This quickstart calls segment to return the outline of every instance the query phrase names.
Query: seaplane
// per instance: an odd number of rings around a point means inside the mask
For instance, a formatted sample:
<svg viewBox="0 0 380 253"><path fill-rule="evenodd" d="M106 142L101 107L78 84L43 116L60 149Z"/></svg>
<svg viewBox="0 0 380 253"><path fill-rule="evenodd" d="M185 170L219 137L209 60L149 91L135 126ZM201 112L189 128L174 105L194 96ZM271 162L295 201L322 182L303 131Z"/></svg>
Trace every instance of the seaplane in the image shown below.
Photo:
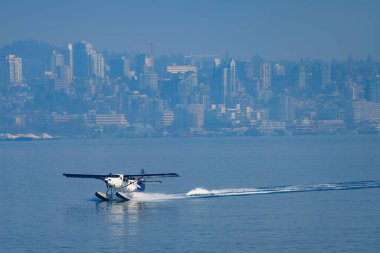
<svg viewBox="0 0 380 253"><path fill-rule="evenodd" d="M128 201L133 198L133 192L144 192L146 184L158 184L162 182L160 181L145 180L147 179L169 177L179 177L178 173L169 173L149 174L145 174L143 168L139 174L126 175L122 174L112 174L112 173L104 175L98 174L77 174L63 173L63 176L74 178L83 178L98 179L104 181L106 185L107 191L105 192L95 192L95 196L104 201L115 200Z"/></svg>

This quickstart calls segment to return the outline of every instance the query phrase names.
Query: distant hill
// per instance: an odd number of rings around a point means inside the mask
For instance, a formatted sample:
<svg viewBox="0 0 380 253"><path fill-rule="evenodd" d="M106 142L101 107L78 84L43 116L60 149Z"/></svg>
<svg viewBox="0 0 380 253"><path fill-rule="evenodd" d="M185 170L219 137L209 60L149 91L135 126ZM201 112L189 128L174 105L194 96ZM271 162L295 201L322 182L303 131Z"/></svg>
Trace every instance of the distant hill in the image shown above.
<svg viewBox="0 0 380 253"><path fill-rule="evenodd" d="M45 42L30 40L20 40L4 46L5 47L0 48L0 57L3 57L9 54L13 54L23 59L23 74L25 78L29 79L38 78L43 74L47 60L49 54L54 50L58 49L58 47Z"/></svg>

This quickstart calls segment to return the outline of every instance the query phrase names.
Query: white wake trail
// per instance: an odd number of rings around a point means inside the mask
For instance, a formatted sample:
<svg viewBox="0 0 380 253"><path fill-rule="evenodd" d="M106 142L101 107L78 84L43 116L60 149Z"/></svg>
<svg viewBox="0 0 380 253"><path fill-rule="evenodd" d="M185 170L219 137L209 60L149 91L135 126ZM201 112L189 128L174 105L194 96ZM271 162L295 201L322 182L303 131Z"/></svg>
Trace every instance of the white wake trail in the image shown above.
<svg viewBox="0 0 380 253"><path fill-rule="evenodd" d="M210 190L203 188L195 188L186 193L174 194L139 192L134 193L134 197L133 200L139 202L144 202L163 201L184 199L203 198L237 196L267 194L287 193L296 192L324 191L343 190L350 190L372 188L380 188L380 181L355 181L353 182L335 183L325 184L303 185L294 185L270 187L250 188L241 188L219 189Z"/></svg>
<svg viewBox="0 0 380 253"><path fill-rule="evenodd" d="M172 194L156 193L140 192L137 192L133 193L133 198L132 200L139 202L145 202L164 201L171 200L180 199L184 197L183 194Z"/></svg>

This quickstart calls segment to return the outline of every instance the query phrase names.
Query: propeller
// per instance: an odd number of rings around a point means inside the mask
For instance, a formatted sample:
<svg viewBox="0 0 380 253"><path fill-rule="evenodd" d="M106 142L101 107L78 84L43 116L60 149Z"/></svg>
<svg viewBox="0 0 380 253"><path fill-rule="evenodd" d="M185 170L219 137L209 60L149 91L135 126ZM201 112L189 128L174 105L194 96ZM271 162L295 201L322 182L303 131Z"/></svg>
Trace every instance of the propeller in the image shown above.
<svg viewBox="0 0 380 253"><path fill-rule="evenodd" d="M111 187L110 186L107 182L107 178L105 178L104 181L106 185L107 191L108 192L109 191ZM107 175L110 177L112 177L112 173L111 172Z"/></svg>

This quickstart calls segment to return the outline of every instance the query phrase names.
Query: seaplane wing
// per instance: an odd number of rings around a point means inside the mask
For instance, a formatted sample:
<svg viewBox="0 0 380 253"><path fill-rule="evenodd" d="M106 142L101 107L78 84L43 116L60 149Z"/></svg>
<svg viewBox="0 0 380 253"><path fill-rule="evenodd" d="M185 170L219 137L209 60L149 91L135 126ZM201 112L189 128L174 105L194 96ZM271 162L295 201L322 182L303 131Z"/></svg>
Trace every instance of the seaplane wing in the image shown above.
<svg viewBox="0 0 380 253"><path fill-rule="evenodd" d="M103 180L108 177L117 177L120 175L106 174L108 175L91 174L77 174L63 173L63 175L67 177L78 178L90 178Z"/></svg>
<svg viewBox="0 0 380 253"><path fill-rule="evenodd" d="M123 175L124 179L135 180L139 179L138 180L146 178L153 178L172 177L178 177L180 176L176 173L159 173L155 174L141 174L127 175ZM107 178L116 178L120 176L119 174L103 174L105 175L97 174L77 174L63 173L64 176L74 178L90 178L103 180Z"/></svg>
<svg viewBox="0 0 380 253"><path fill-rule="evenodd" d="M158 174L146 174L128 175L123 175L124 177L125 178L137 180L136 179L150 178L154 178L171 177L178 177L180 176L176 173L160 173Z"/></svg>

